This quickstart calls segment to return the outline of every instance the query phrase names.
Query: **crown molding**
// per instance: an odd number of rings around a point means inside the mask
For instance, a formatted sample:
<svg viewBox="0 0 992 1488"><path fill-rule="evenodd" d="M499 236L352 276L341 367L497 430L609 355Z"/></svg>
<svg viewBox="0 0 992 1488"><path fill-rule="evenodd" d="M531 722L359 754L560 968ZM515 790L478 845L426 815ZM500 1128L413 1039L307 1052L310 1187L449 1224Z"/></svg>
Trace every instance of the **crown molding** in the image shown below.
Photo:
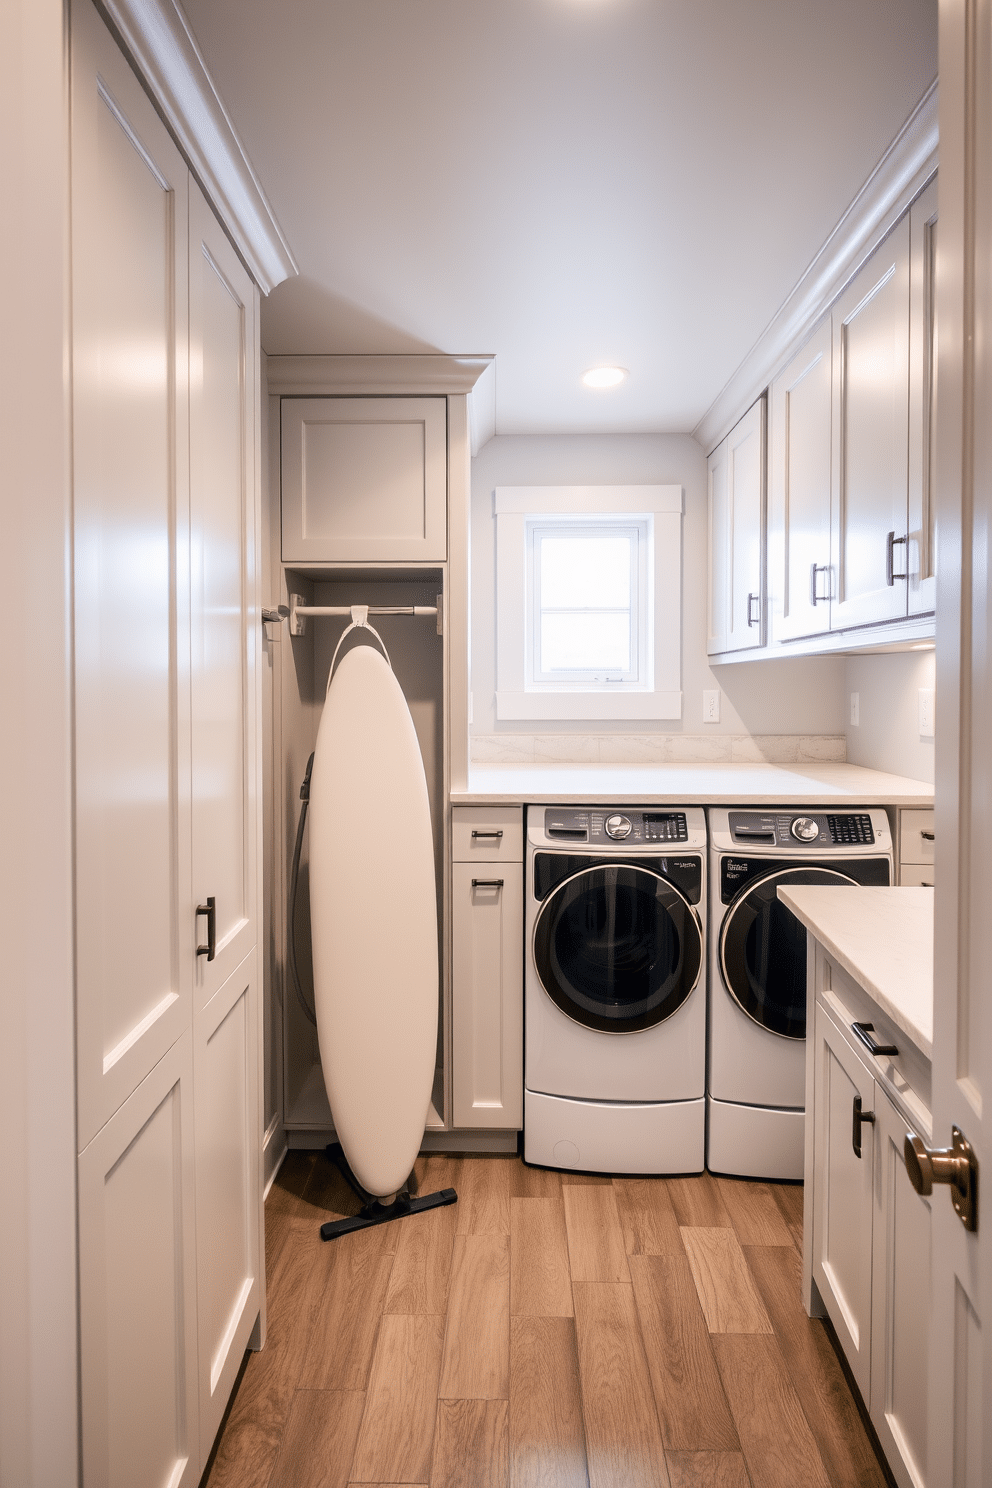
<svg viewBox="0 0 992 1488"><path fill-rule="evenodd" d="M494 364L493 356L458 356L439 354L343 355L270 355L266 358L269 393L286 396L439 395L469 394ZM492 389L486 402L494 399L494 382L485 377L484 390ZM487 422L484 408L480 408L479 431L481 435Z"/></svg>
<svg viewBox="0 0 992 1488"><path fill-rule="evenodd" d="M266 295L281 281L298 273L298 266L213 81L189 24L175 0L99 0L100 7L121 41L141 79L257 284Z"/></svg>
<svg viewBox="0 0 992 1488"><path fill-rule="evenodd" d="M802 342L938 168L938 86L935 80L793 290L692 432L705 451L712 450L759 395Z"/></svg>

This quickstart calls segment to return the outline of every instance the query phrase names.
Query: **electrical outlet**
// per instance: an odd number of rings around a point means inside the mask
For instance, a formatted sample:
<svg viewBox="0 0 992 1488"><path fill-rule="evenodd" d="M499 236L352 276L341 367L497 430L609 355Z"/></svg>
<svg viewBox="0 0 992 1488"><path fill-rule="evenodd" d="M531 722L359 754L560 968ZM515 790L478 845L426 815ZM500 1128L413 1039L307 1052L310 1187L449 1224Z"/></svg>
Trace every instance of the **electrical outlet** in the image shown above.
<svg viewBox="0 0 992 1488"><path fill-rule="evenodd" d="M924 738L935 738L935 690L931 688L919 688L918 693L918 707L919 737Z"/></svg>
<svg viewBox="0 0 992 1488"><path fill-rule="evenodd" d="M851 726L858 727L860 724L860 696L859 692L851 692L850 697L850 722Z"/></svg>
<svg viewBox="0 0 992 1488"><path fill-rule="evenodd" d="M720 723L720 704L721 694L720 689L703 689L703 723Z"/></svg>

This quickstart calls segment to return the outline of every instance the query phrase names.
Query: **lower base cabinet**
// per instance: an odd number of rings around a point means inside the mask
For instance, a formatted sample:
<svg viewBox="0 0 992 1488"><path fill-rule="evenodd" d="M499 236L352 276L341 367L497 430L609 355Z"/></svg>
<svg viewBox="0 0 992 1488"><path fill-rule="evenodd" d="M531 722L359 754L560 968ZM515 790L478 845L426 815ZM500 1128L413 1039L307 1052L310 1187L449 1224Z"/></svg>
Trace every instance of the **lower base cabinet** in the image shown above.
<svg viewBox="0 0 992 1488"><path fill-rule="evenodd" d="M523 1115L523 880L521 814L519 808L483 814L474 808L456 808L454 815L452 881L452 1116L455 1129L520 1129Z"/></svg>
<svg viewBox="0 0 992 1488"><path fill-rule="evenodd" d="M846 975L816 946L813 1072L812 1277L859 1387L892 1472L900 1488L923 1488L927 1480L927 1379L931 1217L929 1201L917 1195L909 1182L902 1153L907 1133L930 1139L928 1114L911 1091L905 1100L886 1077L887 1061L862 1052L850 1025L856 1020L873 1020L878 1041L905 1042L863 1003L865 995L851 985L852 998L845 997Z"/></svg>

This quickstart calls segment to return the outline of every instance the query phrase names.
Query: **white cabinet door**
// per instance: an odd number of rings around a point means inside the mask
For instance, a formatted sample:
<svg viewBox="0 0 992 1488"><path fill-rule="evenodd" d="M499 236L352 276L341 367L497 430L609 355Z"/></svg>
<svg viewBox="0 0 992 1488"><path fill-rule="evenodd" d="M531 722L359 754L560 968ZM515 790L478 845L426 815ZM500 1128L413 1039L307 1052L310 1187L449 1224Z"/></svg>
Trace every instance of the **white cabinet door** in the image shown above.
<svg viewBox="0 0 992 1488"><path fill-rule="evenodd" d="M255 894L258 804L255 676L259 624L255 586L258 541L255 454L255 289L197 186L190 188L189 291L189 489L190 729L191 735L192 901L189 910L200 946L208 943L209 916L196 913L213 899L215 959L196 955L196 1003L204 1007L257 941Z"/></svg>
<svg viewBox="0 0 992 1488"><path fill-rule="evenodd" d="M855 1101L868 1116L873 1112L874 1080L819 1002L815 1010L814 1116L813 1277L864 1399L869 1399L871 1356L872 1223L874 1146L871 1125L861 1125L861 1156L854 1151L853 1124Z"/></svg>
<svg viewBox="0 0 992 1488"><path fill-rule="evenodd" d="M171 139L92 6L77 4L72 11L73 483L78 1120L79 1147L84 1147L190 1023L193 926L189 919L188 756L188 641L183 594L175 604L174 583L186 567L186 315L187 169Z"/></svg>
<svg viewBox="0 0 992 1488"><path fill-rule="evenodd" d="M932 181L912 205L910 212L910 378L908 563L909 581L908 613L919 614L936 610L936 492L935 488L936 330L935 264L938 207L936 179Z"/></svg>
<svg viewBox="0 0 992 1488"><path fill-rule="evenodd" d="M729 569L727 589L728 621L726 650L734 651L760 646L763 635L763 555L765 476L765 400L762 396L737 424L727 438L727 509L728 533L726 541Z"/></svg>
<svg viewBox="0 0 992 1488"><path fill-rule="evenodd" d="M709 456L707 464L708 498L708 550L709 556L707 622L707 654L718 654L726 650L729 623L728 478L728 442L726 438Z"/></svg>
<svg viewBox="0 0 992 1488"><path fill-rule="evenodd" d="M259 1265L261 1232L258 989L256 955L253 951L206 1006L197 1012L194 1024L194 1144L196 1215L197 1343L201 1459L207 1459L262 1303Z"/></svg>
<svg viewBox="0 0 992 1488"><path fill-rule="evenodd" d="M523 1026L523 868L521 863L453 863L452 1054L453 1076L453 1123L456 1128L520 1128L522 1120L523 1058L522 1030Z"/></svg>
<svg viewBox="0 0 992 1488"><path fill-rule="evenodd" d="M282 399L282 556L285 562L444 561L446 557L447 427L444 397L410 398L374 397L352 398Z"/></svg>
<svg viewBox="0 0 992 1488"><path fill-rule="evenodd" d="M82 1444L83 1482L107 1488L190 1488L198 1482L203 1462L198 1434L195 1342L196 1294L192 1141L192 1038L187 1031L79 1156L79 1245Z"/></svg>
<svg viewBox="0 0 992 1488"><path fill-rule="evenodd" d="M922 1488L926 1480L931 1216L930 1201L919 1197L908 1182L903 1155L904 1138L912 1130L881 1089L876 1086L875 1110L876 1192L873 1226L871 1361L870 1413L887 1459L900 1488Z"/></svg>
<svg viewBox="0 0 992 1488"><path fill-rule="evenodd" d="M769 543L770 585L774 599L771 621L775 641L815 635L830 629L830 597L833 578L830 543L832 350L831 324L828 319L771 385L769 412Z"/></svg>
<svg viewBox="0 0 992 1488"><path fill-rule="evenodd" d="M833 523L832 560L836 568L836 597L831 608L831 627L835 629L898 618L907 614L909 342L909 264L910 224L908 213L896 226L836 303L832 316L834 340Z"/></svg>

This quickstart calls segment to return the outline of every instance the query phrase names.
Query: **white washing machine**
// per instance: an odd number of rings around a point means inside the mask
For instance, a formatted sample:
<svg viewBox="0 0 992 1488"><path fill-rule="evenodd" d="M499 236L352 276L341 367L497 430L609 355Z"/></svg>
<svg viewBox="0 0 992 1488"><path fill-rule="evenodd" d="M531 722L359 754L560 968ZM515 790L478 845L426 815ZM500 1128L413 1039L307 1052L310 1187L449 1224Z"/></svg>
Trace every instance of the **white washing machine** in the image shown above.
<svg viewBox="0 0 992 1488"><path fill-rule="evenodd" d="M713 1172L759 1178L802 1179L804 1162L805 1053L807 984L806 930L776 897L779 884L888 884L892 882L892 843L886 811L878 809L799 810L709 808L710 861L709 1044L707 1091L707 1166Z"/></svg>
<svg viewBox="0 0 992 1488"><path fill-rule="evenodd" d="M705 1133L705 982L706 830L703 810L533 806L528 807L525 903L525 1047L524 1156L527 1162L572 1170L623 1173L693 1173L703 1169Z"/></svg>

